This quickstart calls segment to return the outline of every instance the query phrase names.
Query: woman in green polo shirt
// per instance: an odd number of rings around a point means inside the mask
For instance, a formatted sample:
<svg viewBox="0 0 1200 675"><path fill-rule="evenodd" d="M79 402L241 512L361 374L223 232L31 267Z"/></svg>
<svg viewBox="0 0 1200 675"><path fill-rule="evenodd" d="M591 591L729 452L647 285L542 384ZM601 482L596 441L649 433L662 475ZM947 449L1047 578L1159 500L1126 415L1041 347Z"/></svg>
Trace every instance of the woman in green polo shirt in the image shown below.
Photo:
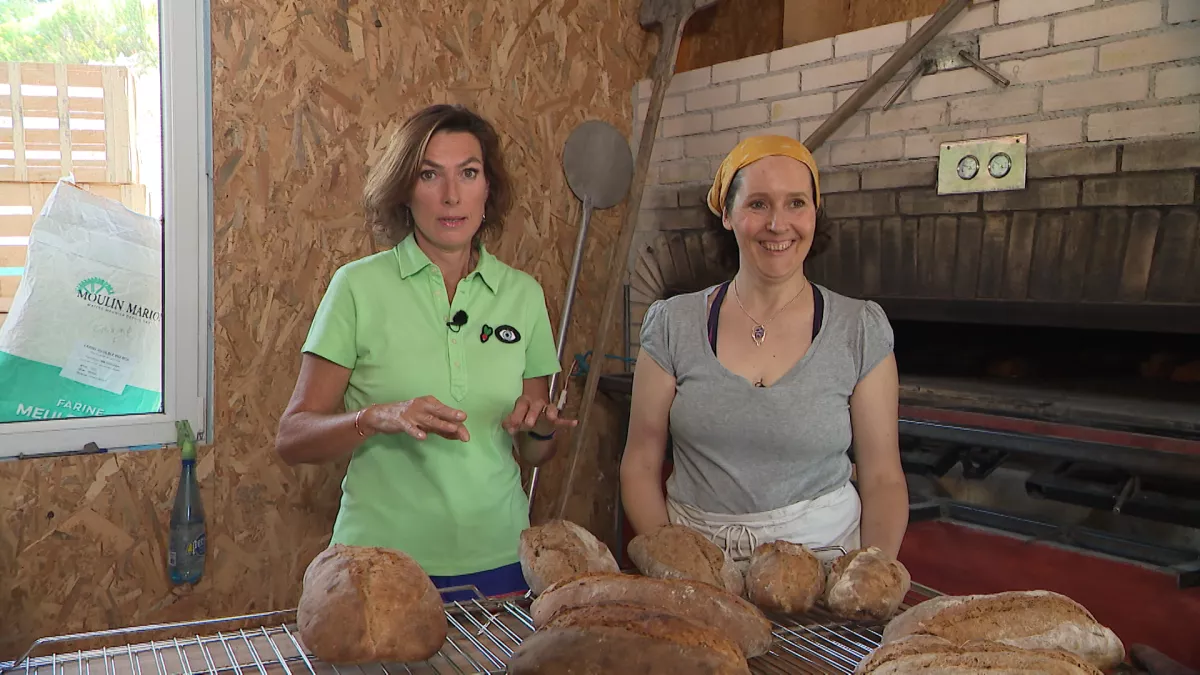
<svg viewBox="0 0 1200 675"><path fill-rule="evenodd" d="M536 279L499 261L483 246L482 239L499 233L509 206L510 187L494 129L482 118L461 106L435 105L408 119L367 178L364 196L367 219L375 231L396 244L392 249L346 264L335 272L310 328L294 393L279 425L275 448L287 464L321 464L350 456L331 543L394 548L414 557L440 588L472 584L489 597L526 591L518 560L519 533L528 526L528 502L512 450L515 442L523 461L535 466L549 457L554 430L576 424L560 418L548 399L548 376L559 369L543 292Z"/></svg>

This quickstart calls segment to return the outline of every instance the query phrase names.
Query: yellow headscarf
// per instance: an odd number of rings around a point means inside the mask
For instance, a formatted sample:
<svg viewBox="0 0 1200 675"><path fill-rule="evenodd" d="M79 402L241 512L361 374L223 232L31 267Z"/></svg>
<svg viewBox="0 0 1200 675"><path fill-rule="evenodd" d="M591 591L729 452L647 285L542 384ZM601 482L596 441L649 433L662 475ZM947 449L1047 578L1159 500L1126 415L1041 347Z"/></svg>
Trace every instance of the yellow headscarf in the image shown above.
<svg viewBox="0 0 1200 675"><path fill-rule="evenodd" d="M721 217L729 187L737 170L767 156L787 156L801 162L809 168L813 176L814 200L816 206L820 206L819 174L816 162L808 149L800 142L789 137L777 135L761 135L747 138L737 145L726 157L717 170L713 184L707 196L707 204L711 212Z"/></svg>

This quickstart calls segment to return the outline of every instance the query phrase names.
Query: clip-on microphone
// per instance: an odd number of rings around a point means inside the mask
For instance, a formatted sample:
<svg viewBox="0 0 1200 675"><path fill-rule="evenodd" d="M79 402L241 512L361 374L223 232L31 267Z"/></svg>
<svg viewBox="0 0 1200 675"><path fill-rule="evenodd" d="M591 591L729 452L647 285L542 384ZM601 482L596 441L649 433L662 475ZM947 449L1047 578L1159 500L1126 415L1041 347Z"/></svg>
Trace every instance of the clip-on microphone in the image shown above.
<svg viewBox="0 0 1200 675"><path fill-rule="evenodd" d="M454 315L451 321L447 322L446 324L450 329L453 332L457 333L464 326L465 326L468 320L468 314L463 310L459 310Z"/></svg>

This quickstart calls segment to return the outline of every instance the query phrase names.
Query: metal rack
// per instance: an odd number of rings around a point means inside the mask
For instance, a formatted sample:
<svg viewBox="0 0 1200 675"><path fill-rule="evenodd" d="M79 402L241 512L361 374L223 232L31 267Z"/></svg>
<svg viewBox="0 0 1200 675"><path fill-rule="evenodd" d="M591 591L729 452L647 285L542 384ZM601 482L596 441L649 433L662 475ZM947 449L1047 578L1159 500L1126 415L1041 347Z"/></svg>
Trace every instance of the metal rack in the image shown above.
<svg viewBox="0 0 1200 675"><path fill-rule="evenodd" d="M515 649L534 630L527 598L508 600L475 600L445 604L449 636L436 656L423 663L337 666L319 661L305 649L295 626L295 610L221 619L80 634L40 640L15 662L0 663L0 675L301 675L502 674ZM775 643L769 654L748 661L752 672L764 675L795 674L849 674L880 643L882 625L842 621L820 611L796 619L772 616ZM915 584L902 607L908 607L937 594L929 589ZM33 654L63 646L76 648L45 655ZM250 623L258 626L221 630L217 627Z"/></svg>

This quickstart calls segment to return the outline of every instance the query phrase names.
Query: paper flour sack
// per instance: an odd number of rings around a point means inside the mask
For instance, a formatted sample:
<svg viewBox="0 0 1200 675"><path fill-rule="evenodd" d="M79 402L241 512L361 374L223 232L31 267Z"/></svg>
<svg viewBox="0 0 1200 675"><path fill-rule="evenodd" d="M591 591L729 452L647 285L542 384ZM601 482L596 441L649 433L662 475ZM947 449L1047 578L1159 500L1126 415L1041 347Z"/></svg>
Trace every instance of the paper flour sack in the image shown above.
<svg viewBox="0 0 1200 675"><path fill-rule="evenodd" d="M162 408L162 233L159 221L132 211L115 201L91 193L60 179L35 220L29 240L26 268L9 314L0 329L0 422L158 412Z"/></svg>

